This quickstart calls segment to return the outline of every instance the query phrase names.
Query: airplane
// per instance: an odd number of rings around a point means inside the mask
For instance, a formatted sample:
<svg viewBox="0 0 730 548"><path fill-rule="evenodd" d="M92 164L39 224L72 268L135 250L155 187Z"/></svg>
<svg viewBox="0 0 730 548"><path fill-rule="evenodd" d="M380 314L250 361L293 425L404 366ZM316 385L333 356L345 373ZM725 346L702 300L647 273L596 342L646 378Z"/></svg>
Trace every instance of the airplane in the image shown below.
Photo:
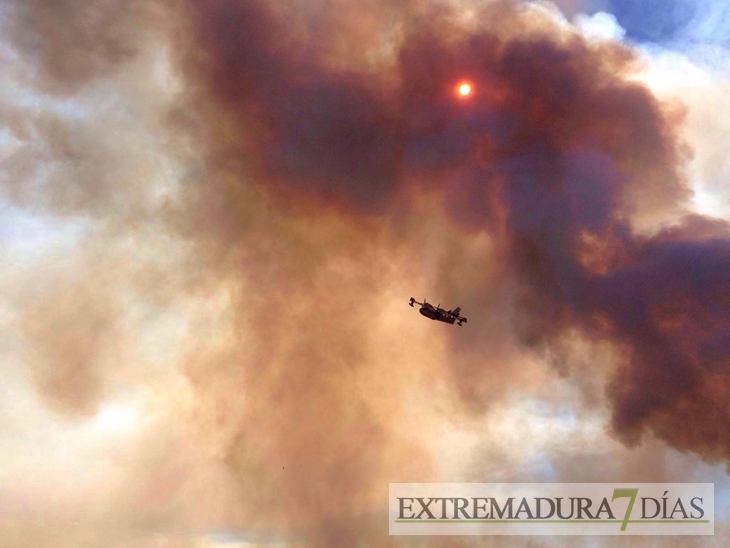
<svg viewBox="0 0 730 548"><path fill-rule="evenodd" d="M416 304L420 305L420 314L432 320L436 320L447 323L452 324L456 323L460 326L467 321L467 318L460 316L461 306L449 311L440 308L440 304L436 307L429 303L424 299L423 303L417 301L411 296L409 304L412 308Z"/></svg>

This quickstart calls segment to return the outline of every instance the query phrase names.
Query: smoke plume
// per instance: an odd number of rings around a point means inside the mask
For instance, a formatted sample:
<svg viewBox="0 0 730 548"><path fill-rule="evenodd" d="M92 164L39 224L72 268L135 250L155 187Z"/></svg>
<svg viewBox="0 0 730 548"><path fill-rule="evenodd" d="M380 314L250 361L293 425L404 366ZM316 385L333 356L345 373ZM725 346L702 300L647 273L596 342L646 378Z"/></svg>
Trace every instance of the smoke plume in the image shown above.
<svg viewBox="0 0 730 548"><path fill-rule="evenodd" d="M692 449L710 458L727 459L727 411L723 402L727 387L727 292L728 234L725 222L685 214L690 191L682 170L689 153L678 137L681 109L661 103L631 76L640 61L627 49L612 43L593 44L560 29L549 17L499 3L480 10L473 25L459 24L455 12L429 7L412 20L378 22L377 37L391 30L391 57L365 66L358 57L339 59L336 14L319 21L288 32L287 15L262 2L197 2L192 12L196 43L207 54L187 68L207 83L205 99L220 105L230 123L223 147L240 163L241 174L284 206L311 216L336 207L349 222L364 225L375 216L386 225L407 212L415 196L432 192L461 231L486 231L498 250L495 258L509 265L501 275L513 279L521 339L528 344L550 344L576 329L583 337L612 340L622 357L608 391L613 407L612 426L618 436L631 444L649 432L682 449ZM460 101L453 88L463 78L473 83L476 95ZM477 288L454 288L454 296L480 294ZM667 225L657 232L645 230L648 222ZM488 374L474 366L468 377ZM492 289L487 271L482 286Z"/></svg>
<svg viewBox="0 0 730 548"><path fill-rule="evenodd" d="M526 356L569 355L572 341L610 349L610 357L577 372L556 365L556 374L606 378L611 432L628 447L650 437L713 462L730 459L730 368L730 224L689 212L691 190L684 169L692 153L681 138L683 107L658 100L636 76L644 66L632 49L610 41L588 41L543 6L498 1L467 8L427 2L268 2L261 0L100 1L95 3L24 1L8 8L11 48L34 69L22 77L49 100L79 102L113 83L108 114L91 120L57 106L53 115L20 106L11 108L15 140L32 144L10 159L3 187L16 202L57 215L85 217L92 224L81 245L96 251L106 241L144 251L120 256L141 267L110 268L99 283L98 268L84 266L59 301L35 297L19 322L19 334L39 348L29 360L41 396L66 413L92 414L121 375L113 363L132 328L122 321L133 297L175 310L187 299L211 299L222 313L210 325L193 321L175 366L190 393L179 413L183 439L200 446L205 461L225 470L233 493L224 510L207 508L213 520L263 530L299 530L311 545L332 546L388 542L369 516L381 503L389 481L437 481L444 476L429 446L444 419L458 423L489 414L490 406L541 382ZM419 291L449 307L461 305L470 322L445 334L403 305ZM460 98L455 89L462 80L472 84L473 95ZM148 141L117 139L141 128ZM164 71L164 86L147 84Z"/></svg>

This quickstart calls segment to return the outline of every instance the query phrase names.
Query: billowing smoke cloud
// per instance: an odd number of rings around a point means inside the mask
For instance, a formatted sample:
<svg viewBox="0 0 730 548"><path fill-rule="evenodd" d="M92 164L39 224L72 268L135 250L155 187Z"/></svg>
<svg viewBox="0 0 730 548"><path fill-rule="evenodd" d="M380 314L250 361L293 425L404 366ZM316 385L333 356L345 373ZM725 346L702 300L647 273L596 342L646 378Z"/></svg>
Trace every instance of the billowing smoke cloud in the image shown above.
<svg viewBox="0 0 730 548"><path fill-rule="evenodd" d="M214 295L225 311L225 325L198 325L186 341L181 369L191 394L180 415L186 435L229 472L236 502L208 513L221 522L278 530L286 525L306 532L310 544L328 546L386 542L379 526L362 525L382 500L388 481L428 481L442 478L428 448L433 418L480 414L504 394L530 390L530 378L520 370L525 350L561 354L569 339L612 347L612 360L590 364L597 376L607 375L612 432L629 446L648 435L712 461L730 458L728 303L730 228L724 221L688 214L689 187L682 169L691 155L679 136L683 109L657 100L635 77L642 63L630 49L611 42L588 42L544 8L500 1L467 10L426 3L277 3L260 0L183 0L165 3L21 3L11 11L13 47L39 70L33 80L41 91L77 97L111 79L142 99L134 63L153 47L165 47L176 91L167 105L138 110L148 128L163 135L155 145L181 165L174 184L147 186L121 163L113 176L89 176L89 158L119 160L121 151L88 139L78 146L78 132L51 131L35 119L33 125L52 145L46 153L73 166L31 193L11 174L6 187L24 202L48 205L55 211L93 216L98 238L142 240L151 228L170 238L175 253L142 259L173 268L150 281L123 269L111 273L162 308L185 296ZM34 367L43 394L65 409L88 414L103 396L105 366L100 356L119 334L120 297L105 285L102 292L80 291L77 311L66 298L60 308L40 304L27 310L20 331L43 349ZM463 307L470 323L447 338L403 321L391 303L405 304L412 291L428 289ZM474 86L471 97L457 97L454 87L464 79ZM88 122L100 136L113 129ZM54 358L67 366L50 375Z"/></svg>
<svg viewBox="0 0 730 548"><path fill-rule="evenodd" d="M253 174L252 179L282 200L350 207L353 223L372 214L388 217L401 214L408 195L434 191L456 224L469 231L486 230L499 244L499 259L507 262L515 281L523 341L549 344L573 329L590 338L614 340L621 354L620 365L608 391L614 408L612 427L621 438L634 443L648 430L681 449L693 449L711 458L727 458L729 448L723 434L729 421L723 399L727 389L726 267L729 259L726 223L692 216L677 220L690 193L681 169L688 155L676 132L682 115L657 101L646 88L629 79L637 61L630 51L614 44L595 45L563 32L546 17L528 18L500 3L479 13L480 23L464 31L449 11L399 24L391 64L374 69L330 63L329 35L308 27L287 36L285 18L266 4L249 2L195 3L194 23L200 47L208 54L194 67L209 86L208 100L217 100L232 118L234 143L228 145ZM472 82L477 94L466 100L457 99L452 89L461 78ZM647 219L675 223L653 235L640 232ZM474 369L469 377L488 373Z"/></svg>

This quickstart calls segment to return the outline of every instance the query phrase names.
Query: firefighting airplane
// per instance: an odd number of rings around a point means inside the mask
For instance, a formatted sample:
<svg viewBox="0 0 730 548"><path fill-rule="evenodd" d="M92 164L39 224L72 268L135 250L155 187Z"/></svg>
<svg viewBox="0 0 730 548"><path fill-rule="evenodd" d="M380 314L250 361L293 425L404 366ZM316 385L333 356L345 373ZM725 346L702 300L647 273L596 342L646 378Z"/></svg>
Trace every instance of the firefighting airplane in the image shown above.
<svg viewBox="0 0 730 548"><path fill-rule="evenodd" d="M461 306L453 310L447 310L440 308L440 304L435 307L424 299L423 303L417 301L411 296L409 304L412 308L416 304L420 305L420 314L432 320L436 320L447 323L452 324L456 323L460 326L467 321L467 318L460 316Z"/></svg>

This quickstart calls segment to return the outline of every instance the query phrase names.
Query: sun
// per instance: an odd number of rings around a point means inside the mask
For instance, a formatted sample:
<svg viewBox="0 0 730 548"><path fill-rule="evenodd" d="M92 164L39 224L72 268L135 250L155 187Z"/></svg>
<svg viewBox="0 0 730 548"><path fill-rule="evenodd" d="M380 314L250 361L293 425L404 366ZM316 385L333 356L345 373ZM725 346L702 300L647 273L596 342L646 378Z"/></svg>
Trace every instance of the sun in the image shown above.
<svg viewBox="0 0 730 548"><path fill-rule="evenodd" d="M471 95L473 91L472 85L467 82L461 82L457 87L457 91L458 95L465 98Z"/></svg>

